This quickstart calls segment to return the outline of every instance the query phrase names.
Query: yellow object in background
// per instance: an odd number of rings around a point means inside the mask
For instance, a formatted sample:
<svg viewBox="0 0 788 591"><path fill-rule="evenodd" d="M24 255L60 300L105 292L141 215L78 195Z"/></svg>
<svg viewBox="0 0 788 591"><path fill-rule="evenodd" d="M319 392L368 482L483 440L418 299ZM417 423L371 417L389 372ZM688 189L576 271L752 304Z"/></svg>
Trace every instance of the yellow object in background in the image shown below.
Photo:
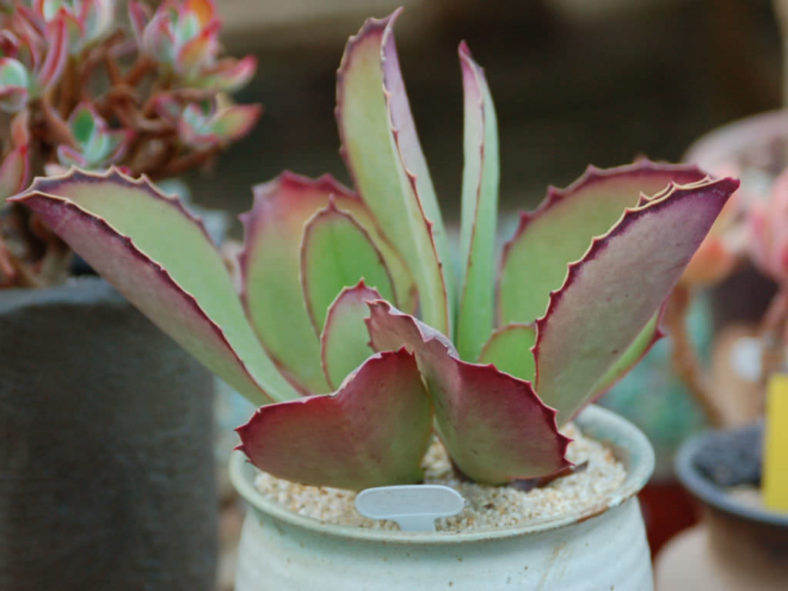
<svg viewBox="0 0 788 591"><path fill-rule="evenodd" d="M764 504L769 508L778 511L788 511L788 374L774 374L769 381L767 395L763 458L763 479L762 488Z"/></svg>

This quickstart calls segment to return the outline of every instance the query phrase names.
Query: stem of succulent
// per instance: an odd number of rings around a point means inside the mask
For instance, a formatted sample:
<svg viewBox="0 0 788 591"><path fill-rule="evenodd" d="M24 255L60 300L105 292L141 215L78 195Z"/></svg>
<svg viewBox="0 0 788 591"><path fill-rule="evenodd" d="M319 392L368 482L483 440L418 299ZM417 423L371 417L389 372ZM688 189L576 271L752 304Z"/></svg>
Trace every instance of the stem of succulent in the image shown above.
<svg viewBox="0 0 788 591"><path fill-rule="evenodd" d="M668 302L664 317L665 325L671 339L671 362L673 369L702 409L709 423L716 427L722 425L722 414L717 402L714 398L687 330L686 325L687 315L692 298L691 290L687 285L679 284L674 289Z"/></svg>
<svg viewBox="0 0 788 591"><path fill-rule="evenodd" d="M140 56L127 73L124 79L125 84L132 87L136 86L148 72L152 71L155 67L154 62L145 56Z"/></svg>
<svg viewBox="0 0 788 591"><path fill-rule="evenodd" d="M129 166L135 174L145 173L151 178L161 178L159 171L165 167L166 163L176 152L176 148L171 141L158 140L145 143L140 141L137 145L139 146L138 157L134 160L130 162Z"/></svg>
<svg viewBox="0 0 788 591"><path fill-rule="evenodd" d="M190 169L202 166L208 162L222 150L217 146L213 146L204 150L188 153L168 161L166 165L159 170L151 173L151 178L155 179L171 177Z"/></svg>
<svg viewBox="0 0 788 591"><path fill-rule="evenodd" d="M0 220L0 286L9 287L38 288L63 282L66 278L70 259L70 251L58 237L48 230L44 229L37 217L16 204L10 204Z"/></svg>
<svg viewBox="0 0 788 591"><path fill-rule="evenodd" d="M764 388L770 376L774 373L783 370L785 366L785 352L786 348L785 337L785 332L788 325L788 284L783 284L772 300L763 319L759 330L764 346L762 351L761 368L761 381Z"/></svg>
<svg viewBox="0 0 788 591"><path fill-rule="evenodd" d="M77 147L76 142L67 124L52 104L48 96L44 96L36 103L39 105L46 127L46 132L55 144L64 144L73 148Z"/></svg>
<svg viewBox="0 0 788 591"><path fill-rule="evenodd" d="M13 284L16 276L16 271L13 263L12 256L4 241L0 237L0 286Z"/></svg>
<svg viewBox="0 0 788 591"><path fill-rule="evenodd" d="M113 57L107 54L103 55L103 63L109 79L113 86L127 83L123 76L117 63Z"/></svg>
<svg viewBox="0 0 788 591"><path fill-rule="evenodd" d="M76 73L77 65L75 57L70 56L66 62L63 75L63 79L59 89L58 106L57 110L62 117L66 117L74 105L74 97L78 91L76 81L77 74Z"/></svg>

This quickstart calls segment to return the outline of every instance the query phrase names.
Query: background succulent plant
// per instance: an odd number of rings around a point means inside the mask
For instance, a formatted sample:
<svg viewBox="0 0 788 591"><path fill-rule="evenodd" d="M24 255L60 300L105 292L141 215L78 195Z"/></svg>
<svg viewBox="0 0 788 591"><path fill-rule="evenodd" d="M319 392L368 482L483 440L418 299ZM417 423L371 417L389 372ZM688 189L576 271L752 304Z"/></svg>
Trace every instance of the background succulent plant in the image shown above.
<svg viewBox="0 0 788 591"><path fill-rule="evenodd" d="M694 167L640 162L606 171L592 168L565 190L551 188L541 208L523 215L497 266L495 248L498 166L495 112L485 78L463 43L459 49L465 100L465 155L458 274L413 121L399 68L392 29L396 14L382 20L370 19L348 44L338 74L336 113L344 156L355 185L351 190L326 176L313 180L289 173L255 188L254 207L244 217L246 240L240 263L242 286L240 298L218 252L199 223L174 199L161 194L146 180L133 180L117 171L99 175L76 171L57 178L37 179L25 194L12 200L26 205L166 332L242 393L262 406L239 432L244 453L260 468L293 481L354 489L420 480L422 459L434 427L458 469L476 481L492 484L553 474L570 466L564 455L569 441L558 429L619 378L660 336L659 319L665 299L738 182L730 179L713 180Z"/></svg>
<svg viewBox="0 0 788 591"><path fill-rule="evenodd" d="M31 173L58 174L73 165L88 170L102 170L113 164L133 175L144 173L156 179L170 177L209 162L220 151L249 132L260 115L260 105L234 105L227 94L243 86L255 72L256 60L251 55L239 60L220 56L218 38L220 27L213 0L166 0L154 11L134 0L128 3L132 34L123 31L115 0L13 0L0 5L0 132L3 142L0 158L0 287L52 285L68 276L69 249L36 218L17 206L3 208L6 198L28 186Z"/></svg>

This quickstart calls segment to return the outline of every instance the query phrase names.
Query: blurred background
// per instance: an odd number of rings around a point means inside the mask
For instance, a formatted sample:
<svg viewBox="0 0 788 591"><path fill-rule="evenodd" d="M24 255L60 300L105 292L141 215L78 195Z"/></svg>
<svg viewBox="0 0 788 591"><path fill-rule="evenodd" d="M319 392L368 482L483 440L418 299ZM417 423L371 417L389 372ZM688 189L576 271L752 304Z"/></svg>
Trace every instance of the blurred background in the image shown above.
<svg viewBox="0 0 788 591"><path fill-rule="evenodd" d="M462 100L456 47L463 38L485 68L498 112L502 154L501 189L502 211L511 212L536 205L550 182L561 187L577 177L589 162L601 166L622 165L641 153L654 159L679 160L689 143L711 128L741 116L780 106L780 39L770 0L391 0L217 0L225 25L222 38L232 56L253 52L260 58L258 72L252 83L236 96L239 102L263 102L266 111L252 134L232 147L207 176L194 173L188 181L198 203L239 213L251 206L250 185L270 179L286 168L313 176L327 171L348 182L338 151L338 140L334 118L334 77L345 42L369 15L383 16L401 4L406 8L396 28L400 58L416 123L448 221L458 214L462 161Z"/></svg>

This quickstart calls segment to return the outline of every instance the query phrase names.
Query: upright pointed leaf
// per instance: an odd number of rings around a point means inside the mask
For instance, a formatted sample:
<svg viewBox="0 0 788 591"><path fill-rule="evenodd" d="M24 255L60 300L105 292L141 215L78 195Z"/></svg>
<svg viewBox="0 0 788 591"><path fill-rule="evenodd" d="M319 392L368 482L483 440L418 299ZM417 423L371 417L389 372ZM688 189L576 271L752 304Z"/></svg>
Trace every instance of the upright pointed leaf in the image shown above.
<svg viewBox="0 0 788 591"><path fill-rule="evenodd" d="M498 287L498 324L502 326L512 322L531 323L546 312L550 292L560 288L566 278L568 265L582 258L593 238L607 233L621 217L625 208L637 206L642 194L652 195L665 188L672 181L682 184L690 183L704 178L705 174L694 166L661 164L641 159L633 164L605 170L589 167L583 176L564 190L551 187L545 200L536 211L521 216L520 224L513 239L505 245Z"/></svg>
<svg viewBox="0 0 788 591"><path fill-rule="evenodd" d="M369 315L368 302L380 299L380 295L375 289L369 288L362 281L353 287L344 289L329 307L325 325L321 334L321 357L326 379L332 388L336 388L345 378L350 373L375 352L369 344L369 335L364 321Z"/></svg>
<svg viewBox="0 0 788 591"><path fill-rule="evenodd" d="M284 172L278 179L254 187L255 199L253 209L242 217L245 228L245 245L241 263L244 285L243 301L254 328L269 353L280 365L309 391L322 393L329 390L321 369L318 337L307 312L300 279L300 247L305 226L312 216L329 205L331 198L339 211L348 213L364 227L383 256L391 273L399 301L407 301L406 306L413 306L415 290L412 279L397 253L383 238L375 226L367 209L355 194L327 175L315 180Z"/></svg>
<svg viewBox="0 0 788 591"><path fill-rule="evenodd" d="M419 287L421 313L427 322L448 333L450 326L452 295L446 295L452 284L448 246L437 203L417 137L399 68L392 28L397 13L383 20L370 19L356 36L349 40L338 72L336 113L342 145L341 150L359 192L380 225L383 232L400 250Z"/></svg>
<svg viewBox="0 0 788 591"><path fill-rule="evenodd" d="M569 465L564 457L569 440L558 432L555 421L555 411L544 405L534 392L530 383L496 370L492 365L480 365L460 361L447 338L414 318L392 308L386 301L370 303L371 314L367 322L373 346L378 350L390 350L405 346L414 353L433 403L439 433L452 459L462 472L476 482L491 484L501 484L517 478L531 478L553 474Z"/></svg>
<svg viewBox="0 0 788 591"><path fill-rule="evenodd" d="M661 199L628 211L619 223L606 235L596 239L581 261L571 265L566 281L561 289L552 294L546 315L537 322L537 340L534 350L537 371L536 388L543 400L559 410L559 424L568 421L588 402L633 342L643 331L665 300L728 198L739 185L732 178L675 188Z"/></svg>
<svg viewBox="0 0 788 591"><path fill-rule="evenodd" d="M483 348L478 359L478 363L491 363L500 371L504 371L523 380L530 381L535 377L535 363L531 350L535 343L536 337L536 331L534 325L518 324L510 324L494 332Z"/></svg>
<svg viewBox="0 0 788 591"><path fill-rule="evenodd" d="M255 466L275 476L308 485L328 486L357 490L375 486L414 483L423 479L421 461L428 447L431 430L431 416L429 404L416 364L411 354L401 351L378 354L364 363L353 376L349 378L335 395L311 396L294 401L260 407L247 424L237 429L242 442L240 447Z"/></svg>
<svg viewBox="0 0 788 591"><path fill-rule="evenodd" d="M457 347L462 358L472 360L476 359L493 326L494 318L495 243L499 172L498 138L495 110L483 71L473 60L465 42L459 46L465 101L464 159L460 253L463 267L460 285L458 318L456 336Z"/></svg>
<svg viewBox="0 0 788 591"><path fill-rule="evenodd" d="M588 401L593 402L608 391L642 359L654 344L664 336L660 323L666 303L662 304L656 314L650 319L646 326L629 346L624 353L607 371L597 384L594 391Z"/></svg>
<svg viewBox="0 0 788 591"><path fill-rule="evenodd" d="M394 293L391 277L380 252L373 244L369 235L350 214L340 212L333 203L316 214L306 224L301 245L301 277L304 297L310 317L318 335L323 329L328 308L343 288L350 287L362 280L368 285L376 289L385 299L394 300Z"/></svg>
<svg viewBox="0 0 788 591"><path fill-rule="evenodd" d="M28 192L13 200L29 207L95 269L155 323L208 367L256 403L294 398L297 394L278 372L261 347L249 325L222 260L200 222L191 217L177 200L165 196L145 179L135 181L112 169L107 174L94 174L77 171L58 177L36 179Z"/></svg>

